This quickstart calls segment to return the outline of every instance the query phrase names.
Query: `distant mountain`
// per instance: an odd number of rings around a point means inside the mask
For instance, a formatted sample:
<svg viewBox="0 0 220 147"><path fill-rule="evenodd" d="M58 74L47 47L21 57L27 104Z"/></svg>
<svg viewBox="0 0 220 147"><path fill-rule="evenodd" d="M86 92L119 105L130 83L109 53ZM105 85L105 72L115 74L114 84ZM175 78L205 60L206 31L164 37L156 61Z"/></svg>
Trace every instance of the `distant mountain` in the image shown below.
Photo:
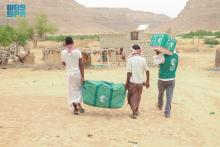
<svg viewBox="0 0 220 147"><path fill-rule="evenodd" d="M139 11L133 11L129 9L123 8L91 8L91 9L96 16L96 22L103 25L113 29L115 31L127 31L131 30L136 29L138 25L143 24L149 24L150 28L155 28L169 21L171 19L165 15L160 15L147 12Z"/></svg>
<svg viewBox="0 0 220 147"><path fill-rule="evenodd" d="M164 15L156 15L156 14L139 11L133 11L129 9L121 8L88 8L78 3L73 0L21 0L26 4L27 8L27 17L30 22L33 22L35 15L41 11L47 14L50 21L56 25L59 29L59 33L66 34L83 34L100 33L119 32L128 31L134 29L141 24L149 24L151 28L157 27L169 21L171 19ZM11 24L15 24L15 20L6 18L6 7L7 3L15 3L19 0L0 0L0 7L1 8L0 15L0 24L4 24L8 23Z"/></svg>
<svg viewBox="0 0 220 147"><path fill-rule="evenodd" d="M170 28L171 28L173 32L175 32L179 33L184 32L201 29L212 30L220 30L220 0L189 0L187 3L187 4L180 14L177 17L177 18L171 20L166 24L154 30L159 31L165 31Z"/></svg>

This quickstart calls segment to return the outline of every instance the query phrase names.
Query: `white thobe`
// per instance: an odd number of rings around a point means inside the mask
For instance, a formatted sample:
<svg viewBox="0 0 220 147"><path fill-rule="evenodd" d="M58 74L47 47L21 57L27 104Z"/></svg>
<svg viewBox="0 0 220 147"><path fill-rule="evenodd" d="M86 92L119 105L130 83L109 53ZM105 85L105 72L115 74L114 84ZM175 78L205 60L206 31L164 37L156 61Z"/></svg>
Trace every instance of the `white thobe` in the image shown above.
<svg viewBox="0 0 220 147"><path fill-rule="evenodd" d="M70 52L68 52L65 48L61 53L61 57L63 62L65 62L67 71L67 78L68 96L68 103L71 107L73 103L80 103L82 99L81 79L81 75L79 67L79 59L82 58L82 54L80 50L78 49L74 49Z"/></svg>

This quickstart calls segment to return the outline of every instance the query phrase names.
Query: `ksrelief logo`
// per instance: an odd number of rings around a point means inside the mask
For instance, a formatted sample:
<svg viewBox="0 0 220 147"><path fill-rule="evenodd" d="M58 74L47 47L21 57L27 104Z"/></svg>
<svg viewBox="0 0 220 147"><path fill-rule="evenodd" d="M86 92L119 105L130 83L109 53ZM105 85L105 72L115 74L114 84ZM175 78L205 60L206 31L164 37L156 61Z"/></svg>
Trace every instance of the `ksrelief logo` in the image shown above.
<svg viewBox="0 0 220 147"><path fill-rule="evenodd" d="M176 67L176 61L177 63L176 59L172 59L171 62L171 64L170 71L174 71Z"/></svg>
<svg viewBox="0 0 220 147"><path fill-rule="evenodd" d="M101 96L100 97L100 102L102 103L106 103L108 98L104 95L103 95Z"/></svg>
<svg viewBox="0 0 220 147"><path fill-rule="evenodd" d="M158 43L161 43L162 42L162 38L159 38L158 41Z"/></svg>
<svg viewBox="0 0 220 147"><path fill-rule="evenodd" d="M172 48L174 47L174 43L172 41L170 44L171 49Z"/></svg>

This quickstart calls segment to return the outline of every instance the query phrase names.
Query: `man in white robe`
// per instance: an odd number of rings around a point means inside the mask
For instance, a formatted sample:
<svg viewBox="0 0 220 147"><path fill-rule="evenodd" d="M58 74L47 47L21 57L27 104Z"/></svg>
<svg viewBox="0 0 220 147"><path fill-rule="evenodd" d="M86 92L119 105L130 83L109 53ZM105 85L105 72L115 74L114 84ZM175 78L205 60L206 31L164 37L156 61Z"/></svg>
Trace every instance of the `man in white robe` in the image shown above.
<svg viewBox="0 0 220 147"><path fill-rule="evenodd" d="M76 48L74 48L74 43L71 37L67 37L65 41L65 44L66 46L64 50L62 50L61 55L63 65L67 66L66 67L67 73L67 77L68 95L68 103L69 105L74 107L74 114L77 115L80 113L84 113L84 109L81 107L82 97L82 88L81 88L84 81L84 70L82 58L82 54L80 50Z"/></svg>

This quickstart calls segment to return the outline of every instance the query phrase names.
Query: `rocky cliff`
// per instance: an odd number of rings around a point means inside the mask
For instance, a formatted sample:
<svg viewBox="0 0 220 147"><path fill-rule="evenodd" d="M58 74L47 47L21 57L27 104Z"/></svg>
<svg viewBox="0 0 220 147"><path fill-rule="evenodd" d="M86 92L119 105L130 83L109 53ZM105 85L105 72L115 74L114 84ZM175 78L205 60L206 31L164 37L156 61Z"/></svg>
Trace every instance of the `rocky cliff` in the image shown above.
<svg viewBox="0 0 220 147"><path fill-rule="evenodd" d="M177 17L177 18L171 20L166 24L162 26L155 30L164 31L165 31L170 28L175 32L185 32L193 30L203 29L210 30L220 30L220 0L189 0L186 5L184 9L182 11Z"/></svg>

